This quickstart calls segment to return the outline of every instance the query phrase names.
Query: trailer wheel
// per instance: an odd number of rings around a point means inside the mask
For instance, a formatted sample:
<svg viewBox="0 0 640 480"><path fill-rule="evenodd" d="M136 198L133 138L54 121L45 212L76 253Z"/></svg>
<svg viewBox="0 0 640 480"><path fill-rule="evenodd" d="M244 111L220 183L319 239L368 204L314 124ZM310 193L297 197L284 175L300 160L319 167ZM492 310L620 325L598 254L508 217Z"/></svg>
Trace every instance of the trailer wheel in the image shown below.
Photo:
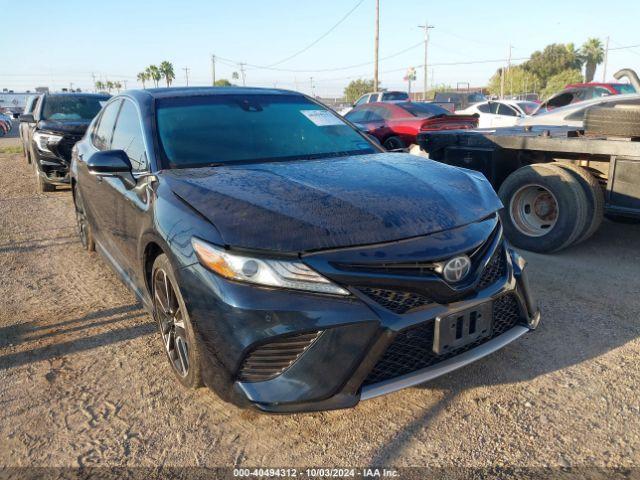
<svg viewBox="0 0 640 480"><path fill-rule="evenodd" d="M584 120L584 127L586 135L614 136L627 137L640 137L640 106L636 105L618 105L614 107L595 107L589 108L586 112Z"/></svg>
<svg viewBox="0 0 640 480"><path fill-rule="evenodd" d="M587 200L587 217L584 228L575 243L580 243L588 239L597 231L601 224L604 217L604 209L605 201L603 191L596 177L584 168L573 164L559 163L555 163L551 165L567 170L581 184Z"/></svg>
<svg viewBox="0 0 640 480"><path fill-rule="evenodd" d="M500 188L498 194L504 205L501 215L506 236L517 247L536 252L554 252L566 247L575 241L583 231L587 218L587 201L586 196L579 182L567 171L549 164L534 164L519 169L507 177Z"/></svg>

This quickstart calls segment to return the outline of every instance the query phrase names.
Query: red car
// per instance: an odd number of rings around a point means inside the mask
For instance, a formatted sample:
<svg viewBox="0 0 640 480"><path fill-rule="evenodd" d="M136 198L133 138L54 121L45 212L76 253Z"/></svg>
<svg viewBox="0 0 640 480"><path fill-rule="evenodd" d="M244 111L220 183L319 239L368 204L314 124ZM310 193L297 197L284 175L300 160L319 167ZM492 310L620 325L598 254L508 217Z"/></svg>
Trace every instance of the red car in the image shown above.
<svg viewBox="0 0 640 480"><path fill-rule="evenodd" d="M441 106L431 103L405 102L397 103L371 103L358 106L345 115L346 119L355 124L362 130L378 139L383 146L388 150L402 149L416 143L416 137L419 132L428 131L464 129L476 128L478 121L477 117L469 115L453 115Z"/></svg>

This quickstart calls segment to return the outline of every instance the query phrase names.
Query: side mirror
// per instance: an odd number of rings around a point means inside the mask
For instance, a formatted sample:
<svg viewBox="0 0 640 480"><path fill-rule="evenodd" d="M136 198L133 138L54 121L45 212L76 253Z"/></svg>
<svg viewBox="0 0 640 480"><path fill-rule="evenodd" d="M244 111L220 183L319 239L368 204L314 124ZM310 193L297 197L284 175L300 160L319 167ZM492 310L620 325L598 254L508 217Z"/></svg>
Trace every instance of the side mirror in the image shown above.
<svg viewBox="0 0 640 480"><path fill-rule="evenodd" d="M21 123L35 123L35 120L33 114L21 114L18 118Z"/></svg>
<svg viewBox="0 0 640 480"><path fill-rule="evenodd" d="M87 169L93 174L100 176L110 176L120 178L126 186L131 188L136 185L136 181L132 174L132 167L128 155L122 150L108 150L97 152L90 156L87 162Z"/></svg>

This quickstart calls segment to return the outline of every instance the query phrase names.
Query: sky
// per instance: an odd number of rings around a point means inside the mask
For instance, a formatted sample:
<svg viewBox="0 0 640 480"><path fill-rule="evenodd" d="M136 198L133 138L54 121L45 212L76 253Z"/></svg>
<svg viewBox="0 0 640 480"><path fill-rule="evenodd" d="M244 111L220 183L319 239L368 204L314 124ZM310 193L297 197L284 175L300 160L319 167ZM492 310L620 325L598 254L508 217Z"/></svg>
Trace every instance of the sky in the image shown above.
<svg viewBox="0 0 640 480"><path fill-rule="evenodd" d="M350 79L373 78L375 0L340 0L304 1L300 0L184 1L0 0L0 16L3 26L0 41L0 87L21 91L41 86L92 89L93 79L127 82L127 88L140 88L135 75L149 65L167 60L173 63L176 75L175 85L186 85L186 67L191 85L208 85L211 81L211 55L216 54L216 78L231 78L232 72L240 71L239 62L245 62L246 85L294 89L326 97L340 96ZM640 70L640 48L618 48L640 44L640 30L636 27L640 12L639 1L625 1L610 9L600 0L561 1L539 0L535 2L493 0L487 1L380 0L380 76L382 88L407 90L403 78L408 67L418 67L414 90L422 89L423 31L417 26L426 22L435 27L430 30L428 84L440 84L482 86L507 58L510 44L515 65L549 43L573 43L578 47L589 37L610 38L610 50L607 80L617 70L626 66ZM286 60L327 33L343 18L339 25L303 53ZM596 80L602 79L602 65L596 73Z"/></svg>

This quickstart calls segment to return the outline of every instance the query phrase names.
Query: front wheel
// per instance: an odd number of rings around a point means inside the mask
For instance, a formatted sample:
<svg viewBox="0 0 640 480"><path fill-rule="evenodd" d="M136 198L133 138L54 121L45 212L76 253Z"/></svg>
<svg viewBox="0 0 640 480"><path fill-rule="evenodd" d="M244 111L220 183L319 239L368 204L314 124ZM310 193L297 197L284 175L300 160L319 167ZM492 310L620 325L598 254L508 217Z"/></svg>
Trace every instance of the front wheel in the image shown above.
<svg viewBox="0 0 640 480"><path fill-rule="evenodd" d="M201 361L194 331L171 265L166 255L163 254L157 257L153 265L152 276L153 312L159 328L165 352L173 372L180 383L189 388L196 388L201 386Z"/></svg>
<svg viewBox="0 0 640 480"><path fill-rule="evenodd" d="M396 135L385 140L384 145L383 145L386 150L391 151L401 150L405 148L405 145L401 138L397 137Z"/></svg>
<svg viewBox="0 0 640 480"><path fill-rule="evenodd" d="M76 183L73 186L73 197L75 206L76 220L76 229L84 249L90 252L95 251L95 244L92 229L87 217L85 208Z"/></svg>
<svg viewBox="0 0 640 480"><path fill-rule="evenodd" d="M587 200L583 189L574 176L565 170L552 164L536 164L520 168L506 179L501 186L498 193L504 207L501 215L506 236L517 247L536 252L554 252L566 247L575 242L584 231L587 218Z"/></svg>

